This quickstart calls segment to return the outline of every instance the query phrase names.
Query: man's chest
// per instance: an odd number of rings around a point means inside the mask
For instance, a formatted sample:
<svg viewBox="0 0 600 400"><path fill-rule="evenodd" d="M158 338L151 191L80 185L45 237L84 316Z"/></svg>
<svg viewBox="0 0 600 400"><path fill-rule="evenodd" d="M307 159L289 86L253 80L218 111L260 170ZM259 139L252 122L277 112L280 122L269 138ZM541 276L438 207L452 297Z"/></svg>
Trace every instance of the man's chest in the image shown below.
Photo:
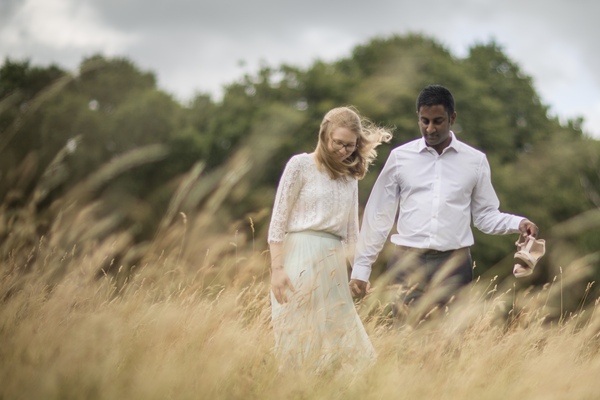
<svg viewBox="0 0 600 400"><path fill-rule="evenodd" d="M406 196L415 193L436 193L444 196L455 197L470 196L477 184L478 180L478 167L471 162L461 160L457 157L435 157L425 157L400 165L397 171L396 177L398 185L402 194Z"/></svg>

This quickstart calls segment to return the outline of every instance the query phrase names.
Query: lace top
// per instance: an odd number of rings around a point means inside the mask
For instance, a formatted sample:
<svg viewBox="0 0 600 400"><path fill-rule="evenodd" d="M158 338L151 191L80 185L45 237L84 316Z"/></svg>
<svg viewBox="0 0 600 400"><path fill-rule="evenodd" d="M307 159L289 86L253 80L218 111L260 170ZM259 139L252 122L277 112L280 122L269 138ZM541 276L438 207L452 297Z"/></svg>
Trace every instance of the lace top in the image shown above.
<svg viewBox="0 0 600 400"><path fill-rule="evenodd" d="M318 169L313 154L302 153L294 156L288 161L280 180L275 199L269 230L268 242L282 242L286 233L308 230L323 231L339 236L347 243L355 243L358 235L358 181L352 177L334 180L326 172Z"/></svg>

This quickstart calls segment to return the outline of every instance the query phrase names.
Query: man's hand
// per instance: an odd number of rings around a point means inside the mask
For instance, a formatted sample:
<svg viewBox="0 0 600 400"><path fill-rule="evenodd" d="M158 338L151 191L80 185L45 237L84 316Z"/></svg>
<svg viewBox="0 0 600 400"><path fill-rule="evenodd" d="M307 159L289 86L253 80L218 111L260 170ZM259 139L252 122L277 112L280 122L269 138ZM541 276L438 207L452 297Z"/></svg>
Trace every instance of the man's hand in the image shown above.
<svg viewBox="0 0 600 400"><path fill-rule="evenodd" d="M368 290L368 282L360 281L362 280L360 280L354 279L350 280L349 285L351 293L354 298L362 298L367 294Z"/></svg>
<svg viewBox="0 0 600 400"><path fill-rule="evenodd" d="M283 268L283 266L272 268L271 283L271 287L274 295L278 303L281 304L287 303L288 300L286 292L288 290L294 292L295 290L287 274Z"/></svg>
<svg viewBox="0 0 600 400"><path fill-rule="evenodd" d="M535 237L533 238L537 238L538 232L538 227L532 222L527 219L524 219L520 222L519 227L520 232L521 230L521 234L524 238L525 237L529 235Z"/></svg>

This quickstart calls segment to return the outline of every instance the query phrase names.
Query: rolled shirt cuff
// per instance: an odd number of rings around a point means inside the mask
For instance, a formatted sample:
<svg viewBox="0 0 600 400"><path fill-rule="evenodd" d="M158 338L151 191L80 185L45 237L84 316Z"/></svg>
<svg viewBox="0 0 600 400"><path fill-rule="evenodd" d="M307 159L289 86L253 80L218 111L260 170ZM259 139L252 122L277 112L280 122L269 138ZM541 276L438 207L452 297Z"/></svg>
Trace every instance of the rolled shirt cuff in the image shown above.
<svg viewBox="0 0 600 400"><path fill-rule="evenodd" d="M351 279L354 279L366 282L368 282L371 273L371 269L370 267L360 266L353 266L351 275Z"/></svg>
<svg viewBox="0 0 600 400"><path fill-rule="evenodd" d="M528 218L516 215L515 215L513 219L513 224L510 228L512 229L513 233L520 233L519 228L520 222Z"/></svg>

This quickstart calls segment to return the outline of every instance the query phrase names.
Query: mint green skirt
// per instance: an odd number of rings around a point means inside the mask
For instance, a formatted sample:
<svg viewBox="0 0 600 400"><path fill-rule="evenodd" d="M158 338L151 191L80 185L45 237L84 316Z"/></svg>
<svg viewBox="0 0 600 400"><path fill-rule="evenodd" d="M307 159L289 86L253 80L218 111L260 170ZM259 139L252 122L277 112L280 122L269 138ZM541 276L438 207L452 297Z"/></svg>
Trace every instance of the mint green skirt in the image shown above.
<svg viewBox="0 0 600 400"><path fill-rule="evenodd" d="M328 233L315 231L305 231L287 234L283 242L284 258L284 268L290 279L295 291L288 293L288 303L279 304L271 291L272 318L275 341L275 352L280 362L280 368L285 370L301 368L317 372L332 368L341 368L345 370L359 371L373 363L376 357L374 349L357 312L349 290L347 266L344 246L339 238Z"/></svg>

